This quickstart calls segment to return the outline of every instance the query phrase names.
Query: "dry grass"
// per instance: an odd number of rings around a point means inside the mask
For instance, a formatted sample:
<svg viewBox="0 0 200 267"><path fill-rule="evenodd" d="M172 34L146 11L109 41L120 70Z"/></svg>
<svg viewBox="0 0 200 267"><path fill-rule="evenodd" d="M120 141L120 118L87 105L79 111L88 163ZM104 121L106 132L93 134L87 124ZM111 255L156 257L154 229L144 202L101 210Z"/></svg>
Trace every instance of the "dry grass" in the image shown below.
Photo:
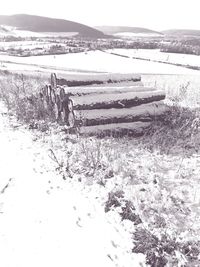
<svg viewBox="0 0 200 267"><path fill-rule="evenodd" d="M175 136L173 131L177 132L178 124L171 124L175 126L166 137L166 130L168 126L164 125L162 131L160 130L155 134L156 129L150 136L145 136L136 139L125 137L119 139L115 138L105 138L101 139L72 136L56 132L54 136L55 129L52 129L52 134L48 137L52 147L58 157L58 161L62 163L63 172L65 173L65 179L72 178L90 186L94 185L97 190L96 195L104 195L103 202L107 213L115 211L120 215L122 221L127 220L131 221L135 226L135 232L133 235L133 253L141 252L146 255L147 263L151 266L200 266L200 260L199 240L200 230L200 212L198 208L200 199L199 173L200 171L200 157L199 150L185 147L185 138L180 142L173 141L169 149L166 144L173 138L178 141L182 135ZM192 143L191 134L188 137ZM186 127L185 132L190 132ZM193 136L195 143L197 138ZM150 143L153 137L153 144Z"/></svg>
<svg viewBox="0 0 200 267"><path fill-rule="evenodd" d="M24 122L28 123L32 123L39 120L47 120L51 111L46 108L40 98L39 93L42 87L45 83L43 77L39 76L32 76L21 74L16 74L10 73L6 71L6 72L1 73L0 82L0 96L6 104L8 108L8 110L14 113L18 119Z"/></svg>

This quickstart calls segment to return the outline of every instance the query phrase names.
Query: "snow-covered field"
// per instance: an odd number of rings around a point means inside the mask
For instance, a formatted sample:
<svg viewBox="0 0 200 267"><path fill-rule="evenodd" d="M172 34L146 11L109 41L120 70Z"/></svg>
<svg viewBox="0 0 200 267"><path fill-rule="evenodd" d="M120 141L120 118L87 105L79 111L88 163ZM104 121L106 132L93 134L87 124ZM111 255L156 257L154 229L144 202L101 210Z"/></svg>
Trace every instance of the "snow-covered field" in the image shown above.
<svg viewBox="0 0 200 267"><path fill-rule="evenodd" d="M41 41L13 41L11 42L0 42L0 48L9 49L7 48L12 48L19 49L17 48L28 49L35 48L44 46L48 44L50 45L52 43L45 41L47 42Z"/></svg>
<svg viewBox="0 0 200 267"><path fill-rule="evenodd" d="M140 38L156 38L161 37L164 35L157 33L142 33L126 32L121 32L113 34L114 36L124 38L130 39L133 38L133 39Z"/></svg>
<svg viewBox="0 0 200 267"><path fill-rule="evenodd" d="M200 56L186 54L170 53L160 52L160 50L158 49L113 49L108 51L112 52L117 53L131 57L138 57L138 58L154 60L161 61L168 63L182 64L185 65L197 66L200 67Z"/></svg>
<svg viewBox="0 0 200 267"><path fill-rule="evenodd" d="M74 70L106 72L128 73L157 74L186 74L190 75L195 74L199 75L199 71L191 70L186 68L169 65L160 63L143 61L141 60L120 57L99 51L92 51L85 53L77 53L61 55L34 56L30 57L21 58L12 56L0 55L0 62L4 65L4 69L9 68L9 63L14 63L21 64L25 66L33 66L36 68L52 68L57 71L62 70Z"/></svg>
<svg viewBox="0 0 200 267"><path fill-rule="evenodd" d="M48 126L41 132L37 130L29 131L6 113L5 107L0 105L0 168L0 240L1 262L3 267L32 267L39 266L58 267L100 266L133 267L146 266L144 255L132 253L134 245L148 256L152 253L166 257L170 267L200 266L199 236L200 232L200 214L199 209L200 197L199 174L200 170L199 141L199 120L197 119L191 129L187 129L188 135L186 139L176 139L165 127L163 133L160 127L148 140L148 135L140 139L124 138L120 139L106 138L100 140L95 138L87 138L65 134L57 124ZM41 56L25 58L0 56L1 69L8 70L11 65L14 70L28 70L63 73L89 74L89 72L129 73L142 73L142 80L145 85L163 89L172 97L183 93L185 104L195 106L199 104L200 88L199 71L158 63L124 58L97 51L92 52L53 56ZM109 193L118 192L111 201L109 211L104 212ZM132 240L135 232L142 229L143 235L147 230L148 238L140 236L138 240ZM183 135L188 122L180 127ZM154 264L156 260L151 259L150 266L163 266ZM124 197L119 196L123 190ZM133 206L127 208L126 203ZM126 219L122 219L122 212Z"/></svg>
<svg viewBox="0 0 200 267"><path fill-rule="evenodd" d="M61 267L71 266L75 267L86 266L110 267L115 266L121 267L144 266L144 256L131 253L132 246L131 231L134 231L134 226L125 222L121 224L119 216L114 213L108 215L104 213L103 200L106 195L106 191L101 189L102 186L86 187L86 182L80 183L75 176L72 180L69 176L65 182L55 170L57 166L49 149L53 149L58 157L64 152L59 145L59 139L48 141L44 134L42 138L20 126L13 118L9 119L5 109L1 102L0 107L0 166L1 170L0 181L0 239L1 267L27 267L44 266L53 267L57 266Z"/></svg>
<svg viewBox="0 0 200 267"><path fill-rule="evenodd" d="M82 266L129 267L146 266L144 255L132 253L134 246L133 234L139 229L144 229L155 236L164 238L161 249L176 242L176 246L166 257L173 261L171 266L199 266L199 250L194 254L196 265L189 265L193 260L192 254L200 232L199 215L200 188L199 183L200 159L198 152L187 156L179 151L183 147L165 147L165 151L158 151L157 146L157 138L149 140L155 146L152 151L136 139L117 139L107 138L99 140L94 138L85 138L67 135L57 126L53 125L42 132L36 130L31 132L21 125L13 118L9 118L5 109L1 104L0 125L0 144L1 148L0 159L1 168L0 191L0 238L1 264L6 267L47 266L70 266L77 267ZM125 211L124 216L130 216L135 211L140 221L136 222L129 217L122 220L121 215L126 200L133 204L134 209ZM116 198L114 203L110 202L110 210L104 212L106 202L110 192L124 192L124 198ZM145 244L151 241L141 238L134 242L144 242L145 246L139 248L146 253L151 249ZM180 249L185 246L191 248L187 254ZM152 251L157 251L157 244L152 242ZM116 206L119 200L122 206Z"/></svg>
<svg viewBox="0 0 200 267"><path fill-rule="evenodd" d="M18 50L16 49L21 49L22 51L26 49L32 50L39 49L50 49L50 47L57 45L58 45L58 43L57 42L39 41L14 41L12 42L0 42L0 49L4 51L4 53L9 49L13 49ZM67 46L64 44L59 42L59 46Z"/></svg>

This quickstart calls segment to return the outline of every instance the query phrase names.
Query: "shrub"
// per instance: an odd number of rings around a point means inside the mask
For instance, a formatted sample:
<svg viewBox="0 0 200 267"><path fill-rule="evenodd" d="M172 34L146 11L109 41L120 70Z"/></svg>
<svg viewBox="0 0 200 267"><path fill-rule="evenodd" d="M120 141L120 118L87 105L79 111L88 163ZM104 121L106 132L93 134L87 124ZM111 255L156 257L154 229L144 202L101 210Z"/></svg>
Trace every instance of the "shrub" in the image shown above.
<svg viewBox="0 0 200 267"><path fill-rule="evenodd" d="M142 228L138 228L133 235L134 245L132 252L137 253L142 253L146 255L146 263L152 267L177 266L199 266L200 262L199 260L200 252L200 243L198 242L194 243L190 242L185 242L181 243L171 238L165 234L162 234L160 238L157 237L146 229Z"/></svg>
<svg viewBox="0 0 200 267"><path fill-rule="evenodd" d="M142 222L139 216L135 213L136 211L134 206L132 202L128 200L125 200L125 202L123 206L122 207L122 212L120 213L122 220L129 220L131 221L136 225L140 224Z"/></svg>
<svg viewBox="0 0 200 267"><path fill-rule="evenodd" d="M40 87L43 83L43 81L40 81L40 77L26 76L22 74L2 73L0 84L0 96L4 101L8 108L10 110L15 113L18 119L28 123L32 122L34 120L42 120L46 119L52 111L47 109L44 104L39 94Z"/></svg>
<svg viewBox="0 0 200 267"><path fill-rule="evenodd" d="M140 224L142 222L140 218L136 213L135 207L134 207L133 203L129 200L124 199L124 192L121 190L117 190L119 191L111 192L108 195L108 199L105 204L105 212L107 212L111 210L113 208L121 207L121 212L119 212L120 215L122 220L129 220L133 222L136 225Z"/></svg>
<svg viewBox="0 0 200 267"><path fill-rule="evenodd" d="M200 109L191 109L183 107L176 105L172 105L168 111L164 115L161 120L154 122L149 129L144 138L141 139L142 143L150 150L154 149L158 149L164 153L173 153L175 147L176 149L176 154L179 149L185 152L183 153L191 153L199 151L200 147Z"/></svg>
<svg viewBox="0 0 200 267"><path fill-rule="evenodd" d="M121 190L117 190L119 191L111 192L108 194L108 199L105 204L105 212L106 212L110 211L112 207L117 208L115 207L120 207L121 205L121 201L124 197L124 192Z"/></svg>

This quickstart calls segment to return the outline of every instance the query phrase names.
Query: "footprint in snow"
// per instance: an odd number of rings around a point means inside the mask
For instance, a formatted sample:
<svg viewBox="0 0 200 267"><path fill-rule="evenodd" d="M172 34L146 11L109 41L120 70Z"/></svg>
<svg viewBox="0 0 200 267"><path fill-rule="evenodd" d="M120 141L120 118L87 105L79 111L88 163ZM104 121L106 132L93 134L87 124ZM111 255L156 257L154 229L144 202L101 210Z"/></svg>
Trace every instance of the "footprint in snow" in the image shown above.
<svg viewBox="0 0 200 267"><path fill-rule="evenodd" d="M84 227L79 223L81 222L81 218L79 216L77 222L76 220L76 225L80 227Z"/></svg>

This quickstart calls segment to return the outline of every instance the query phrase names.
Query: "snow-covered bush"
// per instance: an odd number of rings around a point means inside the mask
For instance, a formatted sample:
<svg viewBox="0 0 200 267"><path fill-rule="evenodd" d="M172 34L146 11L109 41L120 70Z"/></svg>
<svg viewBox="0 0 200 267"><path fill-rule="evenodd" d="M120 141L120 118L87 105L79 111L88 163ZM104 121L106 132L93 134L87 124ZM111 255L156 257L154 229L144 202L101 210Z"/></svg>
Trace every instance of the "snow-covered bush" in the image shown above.
<svg viewBox="0 0 200 267"><path fill-rule="evenodd" d="M47 119L48 115L51 111L46 109L38 94L40 88L44 81L41 81L41 77L24 75L25 74L2 73L0 81L0 96L6 104L9 110L13 110L11 111L14 112L18 119L28 123L36 120Z"/></svg>
<svg viewBox="0 0 200 267"><path fill-rule="evenodd" d="M176 147L176 153L179 148L183 150L183 148L187 154L187 149L189 153L193 150L192 152L197 151L200 147L200 108L193 109L182 107L176 104L175 104L170 107L161 120L157 121L152 125L150 130L146 136L145 142L148 148L152 149L153 148L160 148L163 152L167 152L172 151Z"/></svg>

